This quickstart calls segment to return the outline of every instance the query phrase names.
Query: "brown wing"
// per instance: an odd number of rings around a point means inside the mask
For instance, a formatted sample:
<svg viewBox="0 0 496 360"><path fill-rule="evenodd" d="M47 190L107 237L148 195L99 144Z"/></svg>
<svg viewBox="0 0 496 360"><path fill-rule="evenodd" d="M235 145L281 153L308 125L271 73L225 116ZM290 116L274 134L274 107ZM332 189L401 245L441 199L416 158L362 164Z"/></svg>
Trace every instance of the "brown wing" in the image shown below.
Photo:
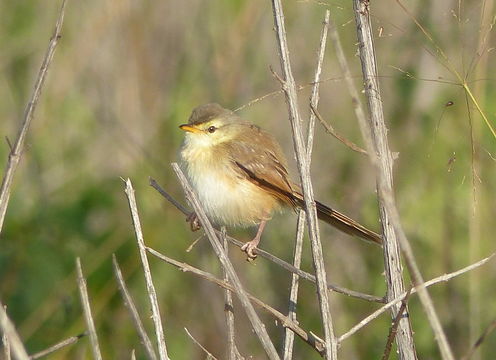
<svg viewBox="0 0 496 360"><path fill-rule="evenodd" d="M238 173L242 177L248 179L282 201L294 207L296 204L292 195L294 186L290 180L284 155L278 143L271 135L254 125L242 125L248 127L237 138L235 142L229 142L228 147L228 151Z"/></svg>

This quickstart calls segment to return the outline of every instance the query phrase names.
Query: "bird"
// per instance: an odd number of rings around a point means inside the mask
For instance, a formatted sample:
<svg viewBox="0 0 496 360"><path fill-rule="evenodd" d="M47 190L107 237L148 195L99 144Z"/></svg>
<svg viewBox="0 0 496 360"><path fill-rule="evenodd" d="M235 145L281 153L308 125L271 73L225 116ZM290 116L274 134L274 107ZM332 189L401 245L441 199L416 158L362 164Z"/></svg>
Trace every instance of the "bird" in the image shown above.
<svg viewBox="0 0 496 360"><path fill-rule="evenodd" d="M185 134L179 153L180 161L187 177L210 220L216 224L236 227L259 226L254 238L241 247L250 260L256 258L256 250L267 222L273 214L288 208L296 210L305 208L301 187L290 178L286 159L280 145L270 133L216 103L208 103L194 108L187 123L178 126ZM316 200L317 217L345 233L382 246L382 237L374 231L368 229L349 217ZM193 224L196 219L194 214L186 219Z"/></svg>

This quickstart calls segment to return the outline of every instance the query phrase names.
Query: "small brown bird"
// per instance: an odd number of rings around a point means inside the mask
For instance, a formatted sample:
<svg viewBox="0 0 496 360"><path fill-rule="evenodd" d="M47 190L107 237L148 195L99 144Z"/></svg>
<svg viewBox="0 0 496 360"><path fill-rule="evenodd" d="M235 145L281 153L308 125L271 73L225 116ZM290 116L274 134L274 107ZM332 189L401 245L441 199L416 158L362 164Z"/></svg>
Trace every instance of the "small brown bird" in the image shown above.
<svg viewBox="0 0 496 360"><path fill-rule="evenodd" d="M245 121L231 111L223 108L217 104L213 103L199 106L193 110L188 122L179 128L187 132L179 154L186 170L187 175L209 218L219 225L242 226L259 225L255 238L245 244L242 248L250 258L256 257L255 252L265 226L273 213L288 207L296 209L305 207L300 187L289 178L286 159L280 146L273 136L257 126ZM316 202L318 218L346 233L380 245L382 241L381 236L342 214L319 202Z"/></svg>

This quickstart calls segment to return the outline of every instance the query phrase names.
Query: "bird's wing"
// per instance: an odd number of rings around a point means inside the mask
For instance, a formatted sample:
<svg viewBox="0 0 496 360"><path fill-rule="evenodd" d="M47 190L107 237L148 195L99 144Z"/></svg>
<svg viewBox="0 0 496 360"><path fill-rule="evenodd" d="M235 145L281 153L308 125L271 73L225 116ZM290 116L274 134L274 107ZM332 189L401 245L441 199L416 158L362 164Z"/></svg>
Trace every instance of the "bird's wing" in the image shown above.
<svg viewBox="0 0 496 360"><path fill-rule="evenodd" d="M293 199L294 184L290 180L284 155L278 143L270 134L253 125L246 125L251 127L250 131L245 132L234 141L229 143L228 151L232 162L236 171L241 178L245 178L263 189L282 201L294 207L296 205Z"/></svg>

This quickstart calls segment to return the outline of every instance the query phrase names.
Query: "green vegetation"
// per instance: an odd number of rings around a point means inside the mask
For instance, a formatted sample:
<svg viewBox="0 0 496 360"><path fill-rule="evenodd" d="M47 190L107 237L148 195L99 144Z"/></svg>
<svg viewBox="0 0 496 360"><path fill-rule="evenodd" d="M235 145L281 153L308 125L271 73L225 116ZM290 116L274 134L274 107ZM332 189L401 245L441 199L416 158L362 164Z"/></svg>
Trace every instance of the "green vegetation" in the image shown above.
<svg viewBox="0 0 496 360"><path fill-rule="evenodd" d="M30 354L86 330L76 285L75 257L81 257L104 359L128 359L133 348L139 360L145 356L112 274L111 255L115 252L150 336L154 335L142 271L121 176L133 180L146 244L169 256L221 276L219 263L205 238L189 252L185 251L202 233L191 233L183 215L147 184L150 175L178 200L185 203L181 188L171 169L183 136L178 126L186 121L193 106L212 101L233 109L280 88L268 67L279 68L270 1L188 1L146 2L86 0L68 2L63 31L15 179L0 242L0 295ZM494 252L496 161L496 118L493 21L496 12L493 0L452 2L419 0L406 3L410 16L394 1L371 2L381 85L391 150L400 154L395 163L395 192L403 224L425 279L457 270ZM57 3L24 0L0 2L0 136L14 140L56 18ZM203 346L219 358L225 358L224 294L219 288L149 257L161 308L169 353L173 359L197 359L205 356L183 331L185 326ZM317 123L312 170L316 197L378 231L379 225L374 175L368 160L331 137ZM496 267L494 259L480 269L429 289L456 357L460 358L496 316L495 294ZM294 74L298 84L307 84L312 80L323 14L330 7L358 88L362 85L351 2L285 1L284 6ZM382 296L385 290L382 252L321 224L329 281L355 290ZM350 99L332 47L328 44L322 78L320 112L342 135L358 144L363 144ZM235 247L229 253L248 291L282 312L286 312L290 280L287 272L261 258L251 265ZM284 96L278 93L242 110L240 115L271 131L283 145L290 161L294 158ZM390 315L384 315L341 345L341 359L376 359L382 356L390 323ZM268 225L260 247L291 263L296 215L289 212L275 217ZM332 293L331 302L337 334L343 333L379 306ZM420 359L439 359L438 349L416 294L408 303ZM319 335L321 331L315 287L302 280L298 308L300 326ZM263 359L264 353L239 304L235 302L238 346L242 355ZM91 359L88 338L51 355L51 359ZM260 313L277 348L281 344L283 331L268 315ZM496 352L495 334L491 333L478 351L479 359L490 359ZM305 344L296 338L294 359L320 358ZM254 234L254 230L227 229L230 235L246 242ZM309 86L298 93L305 120L308 116ZM309 243L305 239L302 268L312 271ZM4 164L10 150L5 142L0 147L0 162ZM464 82L447 69L444 54Z"/></svg>

